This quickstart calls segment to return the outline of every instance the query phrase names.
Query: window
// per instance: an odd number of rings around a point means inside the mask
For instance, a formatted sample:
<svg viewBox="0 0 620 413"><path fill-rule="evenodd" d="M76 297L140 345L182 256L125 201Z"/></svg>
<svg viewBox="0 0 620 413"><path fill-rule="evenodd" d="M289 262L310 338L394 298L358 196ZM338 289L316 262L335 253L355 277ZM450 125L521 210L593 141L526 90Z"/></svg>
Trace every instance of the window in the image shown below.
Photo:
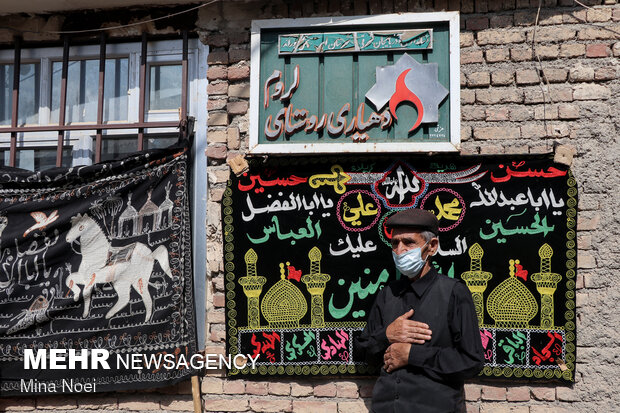
<svg viewBox="0 0 620 413"><path fill-rule="evenodd" d="M23 48L20 55L18 114L15 125L12 125L15 50L0 50L0 164L10 164L11 131L15 138L15 166L33 170L50 168L56 165L55 156L59 142L63 145L61 165L66 166L90 164L98 160L114 159L137 150L166 146L175 140L182 107L182 97L186 98L185 114L196 117L201 106L198 94L200 55L205 49L197 39L188 39L187 64L187 91L183 92L183 40L146 41L147 59L142 59L142 42L105 44L102 111L98 114L101 45L70 46L66 71L66 91L63 120L61 116L63 73L63 47ZM122 124L136 124L142 122L152 124L139 130L135 127L122 128ZM144 63L144 92L141 88L141 63ZM64 126L60 140L59 131L54 126ZM98 128L101 144L97 146Z"/></svg>
<svg viewBox="0 0 620 413"><path fill-rule="evenodd" d="M186 59L182 40L149 41L143 36L143 42L107 44L103 55L101 45L30 48L21 48L19 70L19 93L17 97L17 114L13 110L14 100L15 50L0 50L0 165L12 165L29 170L41 170L60 165L64 166L87 165L97 161L114 159L137 150L168 146L178 138L179 119L191 115L199 126L193 133L191 190L192 194L192 235L195 297L205 297L206 249L206 160L205 156L207 113L207 48L196 39L188 39ZM196 302L198 346L204 348L205 302L199 298ZM65 102L63 112L63 58L66 49L67 53ZM99 94L100 61L104 61L103 92L100 103Z"/></svg>

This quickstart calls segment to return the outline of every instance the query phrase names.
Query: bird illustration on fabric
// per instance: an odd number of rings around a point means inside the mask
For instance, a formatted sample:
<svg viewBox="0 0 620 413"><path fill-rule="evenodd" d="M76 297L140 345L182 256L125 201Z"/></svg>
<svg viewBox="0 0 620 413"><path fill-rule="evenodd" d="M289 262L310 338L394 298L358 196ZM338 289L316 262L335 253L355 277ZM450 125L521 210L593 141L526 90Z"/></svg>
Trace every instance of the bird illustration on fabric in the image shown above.
<svg viewBox="0 0 620 413"><path fill-rule="evenodd" d="M23 237L25 237L31 232L39 229L43 229L53 222L57 220L59 216L58 214L58 210L54 210L49 216L42 212L38 211L32 212L30 215L35 219L36 223L29 228L24 232Z"/></svg>

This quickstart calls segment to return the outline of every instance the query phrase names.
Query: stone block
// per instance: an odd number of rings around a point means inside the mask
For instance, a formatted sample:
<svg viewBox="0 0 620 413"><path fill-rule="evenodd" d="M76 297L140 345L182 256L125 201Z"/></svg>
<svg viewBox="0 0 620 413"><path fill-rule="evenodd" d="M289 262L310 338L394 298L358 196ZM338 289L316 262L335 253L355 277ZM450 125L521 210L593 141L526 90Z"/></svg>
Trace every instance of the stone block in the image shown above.
<svg viewBox="0 0 620 413"><path fill-rule="evenodd" d="M229 56L229 62L232 63L237 63L237 62L250 60L250 50L246 49L231 49L228 54Z"/></svg>
<svg viewBox="0 0 620 413"><path fill-rule="evenodd" d="M489 27L489 19L486 17L480 16L482 17L475 17L467 18L465 26L467 30L477 31L481 30L486 29Z"/></svg>
<svg viewBox="0 0 620 413"><path fill-rule="evenodd" d="M119 397L118 406L119 410L130 410L128 411L137 410L147 410L145 411L154 410L161 410L160 404L158 400L153 400L153 397L149 396L137 395L123 395ZM39 405L39 398L37 401L37 408L40 409L45 408L40 406ZM66 407L63 409L74 408L77 406L72 406L70 407ZM55 409L62 409L64 408L58 407L52 407Z"/></svg>
<svg viewBox="0 0 620 413"><path fill-rule="evenodd" d="M534 139L543 138L547 136L547 131L543 125L531 124L525 124L520 127L521 131L521 137L524 139Z"/></svg>
<svg viewBox="0 0 620 413"><path fill-rule="evenodd" d="M193 400L187 397L182 398L178 395L174 398L168 398L161 401L161 409L168 411L181 411L192 412L194 411Z"/></svg>
<svg viewBox="0 0 620 413"><path fill-rule="evenodd" d="M520 122L527 121L533 119L533 111L530 107L521 105L519 106L514 106L510 107L509 115L511 121L515 121Z"/></svg>
<svg viewBox="0 0 620 413"><path fill-rule="evenodd" d="M577 255L577 268L585 269L589 269L596 268L596 261L595 257L590 254L581 252L580 251Z"/></svg>
<svg viewBox="0 0 620 413"><path fill-rule="evenodd" d="M603 9L588 9L586 12L586 19L588 23L602 22L606 22L611 20L612 16L612 10L608 8Z"/></svg>
<svg viewBox="0 0 620 413"><path fill-rule="evenodd" d="M492 15L490 19L490 27L493 28L501 28L512 27L514 23L514 20L512 15Z"/></svg>
<svg viewBox="0 0 620 413"><path fill-rule="evenodd" d="M464 106L461 110L461 116L462 120L467 121L471 121L484 120L486 116L484 107L476 106Z"/></svg>
<svg viewBox="0 0 620 413"><path fill-rule="evenodd" d="M461 90L461 103L465 105L468 104L473 104L475 101L475 95L476 97L475 91L471 90Z"/></svg>
<svg viewBox="0 0 620 413"><path fill-rule="evenodd" d="M207 110L211 111L216 110L221 110L225 108L227 104L227 100L224 96L223 98L215 99L209 99L207 105Z"/></svg>
<svg viewBox="0 0 620 413"><path fill-rule="evenodd" d="M223 392L226 394L244 394L245 392L245 385L244 381L240 380L229 380L224 382L223 388Z"/></svg>
<svg viewBox="0 0 620 413"><path fill-rule="evenodd" d="M612 40L616 39L617 34L612 30L618 30L619 25L614 25L614 26L602 28L596 27L590 27L579 30L577 36L578 40Z"/></svg>
<svg viewBox="0 0 620 413"><path fill-rule="evenodd" d="M477 103L484 104L511 103L520 103L524 101L523 92L521 89L511 88L496 88L492 89L482 89L476 91L476 99Z"/></svg>
<svg viewBox="0 0 620 413"><path fill-rule="evenodd" d="M557 105L543 105L535 108L534 115L534 119L539 120L551 120L558 119L558 109Z"/></svg>
<svg viewBox="0 0 620 413"><path fill-rule="evenodd" d="M240 147L240 136L239 129L236 127L231 127L227 129L227 144L229 149L234 150L239 149Z"/></svg>

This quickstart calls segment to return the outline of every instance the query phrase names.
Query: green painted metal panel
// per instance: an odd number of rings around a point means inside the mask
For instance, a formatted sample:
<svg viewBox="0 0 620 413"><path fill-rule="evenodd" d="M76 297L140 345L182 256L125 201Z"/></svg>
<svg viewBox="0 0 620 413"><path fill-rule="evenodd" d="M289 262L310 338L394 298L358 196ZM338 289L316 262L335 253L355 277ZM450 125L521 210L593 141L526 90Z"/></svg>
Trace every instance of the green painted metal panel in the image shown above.
<svg viewBox="0 0 620 413"><path fill-rule="evenodd" d="M277 30L265 30L261 33L260 50L260 103L258 143L350 143L358 137L366 137L369 142L450 142L450 109L449 96L438 104L438 123L423 123L412 132L410 130L418 118L418 110L412 102L406 100L397 106L395 113L398 119L385 129L376 124L360 132L359 105L363 104L364 122L368 120L374 112L379 117L390 111L387 102L382 108L376 108L366 95L378 81L376 77L377 68L394 66L405 53L421 64L434 63L438 65L437 80L446 90L450 87L449 37L448 22L383 26L382 31L396 30L432 29L432 50L360 50L348 52L341 50L336 53L308 52L291 54L291 43L287 44L286 54L278 54L281 36L298 36L317 32L309 30L289 28ZM265 108L265 91L277 95L277 83L282 82L280 97L295 84L295 67L299 67L299 83L289 99L269 99L269 105ZM271 83L266 90L265 83L275 70L282 73L280 79ZM329 38L330 33L348 33L344 30L330 30L322 26L321 38ZM331 134L328 125L321 129L316 127L324 116L332 121ZM339 128L338 113L343 114L345 127ZM281 124L281 133L275 136L277 118ZM373 27L359 26L350 29L370 31ZM266 121L272 130L270 139L266 134ZM407 82L425 82L425 79L414 79ZM286 125L295 128L286 132ZM348 109L345 114L341 112L344 106Z"/></svg>

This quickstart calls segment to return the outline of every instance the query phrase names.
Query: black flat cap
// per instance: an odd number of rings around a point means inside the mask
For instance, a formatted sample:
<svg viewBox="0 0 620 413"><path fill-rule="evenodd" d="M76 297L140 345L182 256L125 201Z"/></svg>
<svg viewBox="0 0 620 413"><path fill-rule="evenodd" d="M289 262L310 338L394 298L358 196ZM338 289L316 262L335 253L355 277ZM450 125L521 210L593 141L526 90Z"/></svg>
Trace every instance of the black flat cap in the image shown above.
<svg viewBox="0 0 620 413"><path fill-rule="evenodd" d="M433 232L436 236L438 233L438 221L435 215L427 210L415 208L404 210L402 210L388 218L385 225L388 229L395 228L411 228L418 229L422 231L428 231Z"/></svg>

